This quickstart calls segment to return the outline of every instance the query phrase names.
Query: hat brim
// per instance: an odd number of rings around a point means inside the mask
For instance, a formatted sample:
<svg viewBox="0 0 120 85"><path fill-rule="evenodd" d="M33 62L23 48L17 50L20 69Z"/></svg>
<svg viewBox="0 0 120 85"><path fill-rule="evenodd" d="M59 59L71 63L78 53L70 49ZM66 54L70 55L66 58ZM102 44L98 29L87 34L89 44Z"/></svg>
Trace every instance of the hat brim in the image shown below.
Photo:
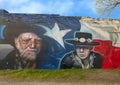
<svg viewBox="0 0 120 85"><path fill-rule="evenodd" d="M77 45L89 45L93 46L100 45L100 43L98 42L93 42L87 43L83 43L79 41L73 40L65 40L65 42L70 44Z"/></svg>

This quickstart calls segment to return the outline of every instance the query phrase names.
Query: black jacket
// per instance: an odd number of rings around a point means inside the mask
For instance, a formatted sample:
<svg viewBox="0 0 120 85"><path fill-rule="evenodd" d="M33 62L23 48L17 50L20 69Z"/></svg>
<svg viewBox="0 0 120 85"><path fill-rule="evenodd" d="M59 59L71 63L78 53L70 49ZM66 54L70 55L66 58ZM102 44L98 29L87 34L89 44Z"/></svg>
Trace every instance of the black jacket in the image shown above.
<svg viewBox="0 0 120 85"><path fill-rule="evenodd" d="M34 61L26 61L26 64L23 64L22 58L20 56L19 52L16 50L15 50L11 52L2 60L0 60L0 69L18 69L31 68L35 62L35 67L37 70L39 63L40 65L40 63L42 59L42 56L41 58L39 53L38 56L36 60ZM20 66L21 64L21 68Z"/></svg>
<svg viewBox="0 0 120 85"><path fill-rule="evenodd" d="M82 65L82 61L79 57L79 61L74 57L78 57L77 56L76 52L72 52L67 54L63 57L63 58L61 62L60 67L62 69L76 68L83 68ZM93 52L91 52L87 58L90 58L91 55L90 64L88 68L101 68L103 60L103 56L100 55L100 54Z"/></svg>

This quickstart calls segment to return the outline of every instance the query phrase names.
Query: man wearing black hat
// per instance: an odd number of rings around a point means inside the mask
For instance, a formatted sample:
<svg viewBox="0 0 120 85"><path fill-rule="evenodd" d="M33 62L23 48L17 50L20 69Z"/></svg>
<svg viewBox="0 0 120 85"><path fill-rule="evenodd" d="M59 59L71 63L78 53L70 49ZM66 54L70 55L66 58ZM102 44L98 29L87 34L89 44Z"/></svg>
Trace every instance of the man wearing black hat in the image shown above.
<svg viewBox="0 0 120 85"><path fill-rule="evenodd" d="M93 46L99 45L99 43L97 42L92 42L92 34L88 33L80 32L76 32L75 37L75 39L73 40L66 40L67 43L72 44L75 46L75 51L73 51L69 53L66 54L61 61L60 69L61 67L61 69L76 68L84 68L82 69L87 68L101 68L102 64L103 58L100 54L93 52L92 53Z"/></svg>
<svg viewBox="0 0 120 85"><path fill-rule="evenodd" d="M38 68L39 63L41 62L42 56L41 52L42 50L42 44L43 40L42 39L39 35L40 34L36 34L38 33L38 29L36 28L34 28L24 23L20 22L16 23L10 23L6 24L6 29L5 27L4 32L5 42L6 42L12 45L12 46L16 49L10 53L1 61L0 62L0 69L26 69L24 68L29 69L34 69Z"/></svg>

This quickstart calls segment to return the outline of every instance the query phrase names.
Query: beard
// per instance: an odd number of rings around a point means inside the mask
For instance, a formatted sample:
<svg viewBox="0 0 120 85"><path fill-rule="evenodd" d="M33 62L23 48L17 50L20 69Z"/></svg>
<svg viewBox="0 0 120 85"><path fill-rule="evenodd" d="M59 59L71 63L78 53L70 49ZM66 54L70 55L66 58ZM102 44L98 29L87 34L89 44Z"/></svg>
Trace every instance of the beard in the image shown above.
<svg viewBox="0 0 120 85"><path fill-rule="evenodd" d="M28 48L24 50L20 50L21 57L26 60L31 60L31 61L36 59L37 55L38 54L37 49L32 49Z"/></svg>

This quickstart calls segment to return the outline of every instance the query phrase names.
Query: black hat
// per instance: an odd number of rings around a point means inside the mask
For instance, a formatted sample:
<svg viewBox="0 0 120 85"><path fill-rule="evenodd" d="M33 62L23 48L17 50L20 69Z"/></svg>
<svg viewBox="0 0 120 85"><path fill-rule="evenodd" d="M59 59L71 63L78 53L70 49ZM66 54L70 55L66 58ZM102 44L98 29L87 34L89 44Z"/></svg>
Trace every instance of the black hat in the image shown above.
<svg viewBox="0 0 120 85"><path fill-rule="evenodd" d="M75 39L66 39L65 41L70 44L79 45L91 45L92 46L99 45L99 43L97 42L92 42L92 34L91 33L77 32L75 34Z"/></svg>
<svg viewBox="0 0 120 85"><path fill-rule="evenodd" d="M39 33L38 29L33 27L33 26L27 24L27 23L20 22L17 22L13 23L9 23L5 24L6 26L4 30L3 29L4 42L6 43L10 43L8 44L14 45L14 38L17 37L22 33L28 32L32 32L38 35Z"/></svg>

